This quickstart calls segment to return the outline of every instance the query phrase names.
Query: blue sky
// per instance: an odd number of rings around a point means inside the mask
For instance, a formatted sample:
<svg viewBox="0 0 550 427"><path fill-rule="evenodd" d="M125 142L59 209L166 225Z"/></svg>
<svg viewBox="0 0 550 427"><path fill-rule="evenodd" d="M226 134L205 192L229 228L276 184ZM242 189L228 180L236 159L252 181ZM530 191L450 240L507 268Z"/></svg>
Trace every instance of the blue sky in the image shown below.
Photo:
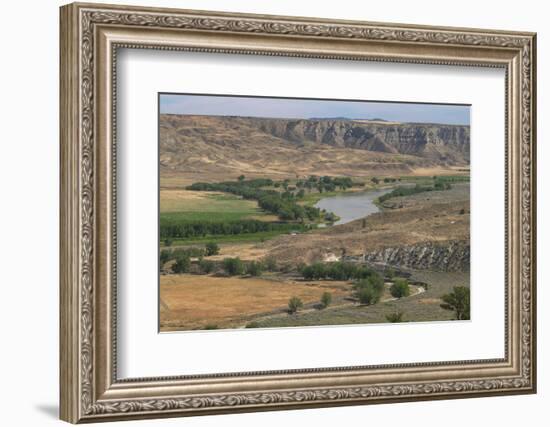
<svg viewBox="0 0 550 427"><path fill-rule="evenodd" d="M160 94L160 112L172 114L205 115L220 115L279 118L304 118L343 117L357 119L370 119L379 118L391 121L470 125L470 107L462 105L407 103L356 101L345 101L248 97L170 94Z"/></svg>

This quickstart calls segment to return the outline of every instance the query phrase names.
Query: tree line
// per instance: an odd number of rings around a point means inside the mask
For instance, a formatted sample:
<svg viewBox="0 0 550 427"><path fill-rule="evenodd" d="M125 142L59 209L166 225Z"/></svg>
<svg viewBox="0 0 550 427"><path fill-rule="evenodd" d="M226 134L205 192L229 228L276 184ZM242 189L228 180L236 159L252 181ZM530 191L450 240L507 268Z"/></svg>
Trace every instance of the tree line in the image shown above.
<svg viewBox="0 0 550 427"><path fill-rule="evenodd" d="M433 185L423 185L417 184L412 187L400 186L394 189L390 192L383 195L378 198L378 202L382 203L391 198L403 196L407 196L424 192L449 190L453 187L450 182L438 178L435 180Z"/></svg>
<svg viewBox="0 0 550 427"><path fill-rule="evenodd" d="M296 230L301 231L306 229L305 225L277 222L270 222L251 219L224 221L192 220L184 220L161 216L160 221L160 235L161 239L176 238L185 238L200 237L220 235L236 235L248 233L253 233L273 231L287 231Z"/></svg>
<svg viewBox="0 0 550 427"><path fill-rule="evenodd" d="M337 280L342 280L361 279L380 274L365 265L360 265L347 262L338 261L338 262L323 263L317 262L310 265L303 265L299 267L300 274L307 280L318 280L322 279Z"/></svg>

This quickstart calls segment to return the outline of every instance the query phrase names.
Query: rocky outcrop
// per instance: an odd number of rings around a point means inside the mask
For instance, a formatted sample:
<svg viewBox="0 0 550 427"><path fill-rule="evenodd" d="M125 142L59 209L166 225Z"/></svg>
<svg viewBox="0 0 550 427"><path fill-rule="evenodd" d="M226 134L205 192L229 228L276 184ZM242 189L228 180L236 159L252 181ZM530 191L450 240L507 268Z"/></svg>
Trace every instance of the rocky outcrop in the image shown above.
<svg viewBox="0 0 550 427"><path fill-rule="evenodd" d="M470 126L458 126L454 125L376 122L349 120L293 120L248 118L262 131L283 139L297 143L308 141L320 144L326 144L338 147L356 148L374 151L415 155L450 164L463 164L469 162L470 140Z"/></svg>
<svg viewBox="0 0 550 427"><path fill-rule="evenodd" d="M374 252L364 254L364 261L371 263L376 263L399 267L403 267L421 270L426 269L442 271L469 271L470 265L470 244L466 241L453 241L444 243L424 243L412 246L390 247Z"/></svg>
<svg viewBox="0 0 550 427"><path fill-rule="evenodd" d="M211 146L238 147L247 146L256 142L271 146L278 143L289 143L296 146L310 144L340 148L352 148L382 153L412 155L444 165L468 165L470 160L470 127L466 126L422 123L400 123L377 120L323 119L280 119L245 117L211 116L193 116L164 114L160 116L161 136L161 154L173 149L179 144L188 142L194 144L206 143Z"/></svg>

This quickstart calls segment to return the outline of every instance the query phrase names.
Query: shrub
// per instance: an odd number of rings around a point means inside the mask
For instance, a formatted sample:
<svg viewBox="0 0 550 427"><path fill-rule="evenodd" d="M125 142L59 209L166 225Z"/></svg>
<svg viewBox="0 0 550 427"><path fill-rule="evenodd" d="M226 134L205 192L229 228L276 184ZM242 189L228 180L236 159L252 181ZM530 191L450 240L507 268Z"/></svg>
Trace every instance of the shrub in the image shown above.
<svg viewBox="0 0 550 427"><path fill-rule="evenodd" d="M215 324L208 324L202 329L207 330L214 330L219 329L219 326Z"/></svg>
<svg viewBox="0 0 550 427"><path fill-rule="evenodd" d="M206 251L202 248L194 247L190 247L186 248L178 248L173 250L172 254L172 258L175 259L182 256L193 257L200 257L204 256L205 252Z"/></svg>
<svg viewBox="0 0 550 427"><path fill-rule="evenodd" d="M226 273L231 276L243 274L244 267L242 261L238 257L236 258L225 258L223 261L223 267Z"/></svg>
<svg viewBox="0 0 550 427"><path fill-rule="evenodd" d="M395 282L391 285L390 289L390 292L393 297L398 298L406 297L410 295L410 290L409 285L406 279L402 279L398 278L399 279L395 279Z"/></svg>
<svg viewBox="0 0 550 427"><path fill-rule="evenodd" d="M215 264L211 261L203 259L202 258L199 262L199 267L201 271L205 274L209 274L214 271Z"/></svg>
<svg viewBox="0 0 550 427"><path fill-rule="evenodd" d="M253 321L254 322L250 322L246 324L245 328L259 328L260 326L261 325L257 322Z"/></svg>
<svg viewBox="0 0 550 427"><path fill-rule="evenodd" d="M181 255L176 258L176 262L172 265L172 271L177 274L185 273L189 271L190 265L190 261L189 257L185 255Z"/></svg>
<svg viewBox="0 0 550 427"><path fill-rule="evenodd" d="M384 271L386 277L391 280L395 277L395 271L392 267L388 267L387 269L386 267L385 273Z"/></svg>
<svg viewBox="0 0 550 427"><path fill-rule="evenodd" d="M271 257L267 257L264 261L264 265L266 269L267 270L272 272L277 270L277 264L275 258Z"/></svg>
<svg viewBox="0 0 550 427"><path fill-rule="evenodd" d="M248 263L246 267L246 273L252 276L260 276L263 270L263 265L259 262L253 261L249 263Z"/></svg>
<svg viewBox="0 0 550 427"><path fill-rule="evenodd" d="M219 254L219 247L216 243L212 242L208 242L205 247L206 251L206 256L210 256Z"/></svg>
<svg viewBox="0 0 550 427"><path fill-rule="evenodd" d="M172 252L173 251L164 249L165 250L161 250L159 258L161 267L172 258Z"/></svg>
<svg viewBox="0 0 550 427"><path fill-rule="evenodd" d="M391 323L400 323L404 321L403 319L404 313L401 311L396 311L396 312L389 314L385 316L387 321Z"/></svg>
<svg viewBox="0 0 550 427"><path fill-rule="evenodd" d="M332 301L332 297L331 293L327 292L324 292L321 297L320 304L321 302L321 307L324 308L328 307L331 303Z"/></svg>
<svg viewBox="0 0 550 427"><path fill-rule="evenodd" d="M455 318L458 320L470 320L470 292L469 288L462 286L456 286L451 293L443 295L441 298L443 302L440 307L446 310L450 310L455 312Z"/></svg>
<svg viewBox="0 0 550 427"><path fill-rule="evenodd" d="M337 220L337 216L332 212L327 212L324 216L324 220L330 223L334 222Z"/></svg>
<svg viewBox="0 0 550 427"><path fill-rule="evenodd" d="M289 299L288 306L288 310L289 314L294 314L300 309L303 307L303 303L301 299L297 297L294 296Z"/></svg>
<svg viewBox="0 0 550 427"><path fill-rule="evenodd" d="M174 241L170 238L168 238L164 240L164 245L167 247L171 246L173 242Z"/></svg>

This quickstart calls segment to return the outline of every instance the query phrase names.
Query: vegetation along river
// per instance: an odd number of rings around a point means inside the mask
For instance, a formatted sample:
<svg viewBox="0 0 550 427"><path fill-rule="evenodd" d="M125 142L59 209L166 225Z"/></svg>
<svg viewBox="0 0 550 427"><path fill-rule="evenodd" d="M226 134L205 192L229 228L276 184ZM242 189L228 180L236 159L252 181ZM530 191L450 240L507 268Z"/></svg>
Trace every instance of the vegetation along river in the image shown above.
<svg viewBox="0 0 550 427"><path fill-rule="evenodd" d="M333 225L345 224L357 219L363 218L380 210L374 202L377 198L391 191L391 189L386 189L364 192L352 193L325 198L316 203L314 207L335 213L340 219Z"/></svg>

